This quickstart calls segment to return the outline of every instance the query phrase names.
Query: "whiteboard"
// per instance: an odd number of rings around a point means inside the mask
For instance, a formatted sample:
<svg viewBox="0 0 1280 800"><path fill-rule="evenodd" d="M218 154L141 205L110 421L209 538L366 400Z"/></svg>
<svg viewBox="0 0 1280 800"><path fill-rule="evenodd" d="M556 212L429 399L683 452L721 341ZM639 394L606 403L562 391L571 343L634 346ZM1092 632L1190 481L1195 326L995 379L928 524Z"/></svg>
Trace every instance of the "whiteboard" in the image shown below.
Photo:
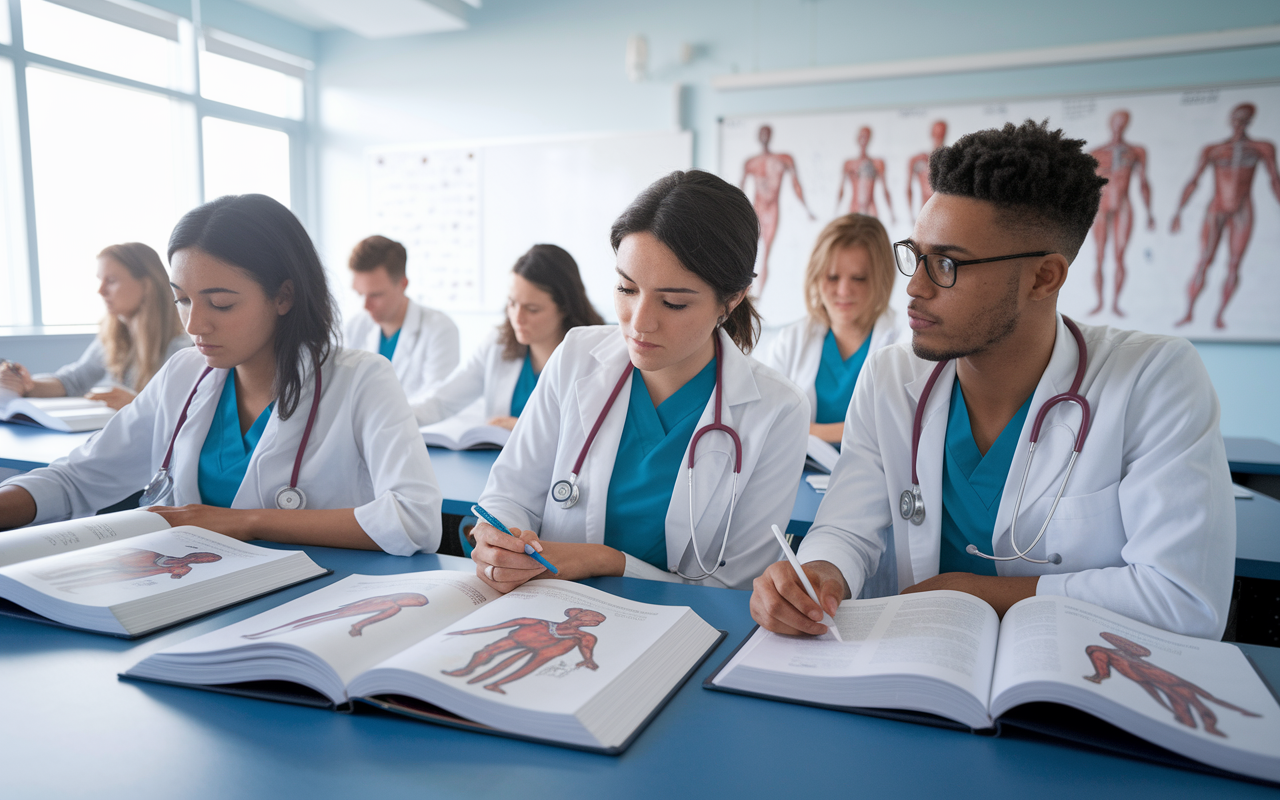
<svg viewBox="0 0 1280 800"><path fill-rule="evenodd" d="M503 312L514 261L536 243L552 243L567 249L576 260L592 303L607 320L613 317L614 256L609 243L609 230L614 220L643 189L668 172L692 167L692 134L687 131L514 140L496 140L382 147L367 151L371 230L404 243L408 252L409 295L419 302L459 316L482 315L487 326Z"/></svg>

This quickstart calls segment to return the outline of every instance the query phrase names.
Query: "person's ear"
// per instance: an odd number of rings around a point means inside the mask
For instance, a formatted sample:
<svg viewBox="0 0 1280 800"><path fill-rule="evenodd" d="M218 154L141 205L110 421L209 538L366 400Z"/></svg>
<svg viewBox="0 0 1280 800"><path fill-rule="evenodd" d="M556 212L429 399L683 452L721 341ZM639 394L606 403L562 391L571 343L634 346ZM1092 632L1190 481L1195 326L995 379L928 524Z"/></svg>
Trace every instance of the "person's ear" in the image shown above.
<svg viewBox="0 0 1280 800"><path fill-rule="evenodd" d="M726 299L724 306L723 315L726 320L730 317L735 309L745 298L750 288L738 292Z"/></svg>
<svg viewBox="0 0 1280 800"><path fill-rule="evenodd" d="M282 284L275 298L275 304L278 316L283 316L288 313L292 308L294 300L294 286L292 280L286 280Z"/></svg>
<svg viewBox="0 0 1280 800"><path fill-rule="evenodd" d="M1034 301L1044 300L1056 294L1065 282L1068 274L1069 263L1065 256L1059 253L1052 253L1046 256L1041 257L1035 267L1034 278L1029 298Z"/></svg>
<svg viewBox="0 0 1280 800"><path fill-rule="evenodd" d="M398 287L399 291L403 292L407 290L409 283L407 276L405 276L400 279L398 283Z"/></svg>

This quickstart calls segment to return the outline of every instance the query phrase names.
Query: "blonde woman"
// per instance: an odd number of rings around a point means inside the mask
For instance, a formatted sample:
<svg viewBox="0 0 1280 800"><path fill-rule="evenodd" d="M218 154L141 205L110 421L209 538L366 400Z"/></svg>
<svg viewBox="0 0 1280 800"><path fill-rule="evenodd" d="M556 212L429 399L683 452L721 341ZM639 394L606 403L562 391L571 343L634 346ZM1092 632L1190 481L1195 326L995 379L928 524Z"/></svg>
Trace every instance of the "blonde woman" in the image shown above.
<svg viewBox="0 0 1280 800"><path fill-rule="evenodd" d="M888 306L896 274L890 242L884 227L875 217L850 213L831 222L822 231L811 255L803 284L808 317L782 329L763 361L792 380L809 398L811 408L810 433L832 444L841 441L844 420L859 373L869 353L896 341L899 335L894 313Z"/></svg>
<svg viewBox="0 0 1280 800"><path fill-rule="evenodd" d="M175 306L168 275L158 255L151 247L141 243L126 243L108 246L98 256L97 276L106 311L98 335L78 360L48 375L31 376L23 365L10 363L0 373L0 387L31 397L85 396L102 401L117 410L130 403L173 354L192 343L184 331ZM111 387L106 391L90 392L94 387L104 383Z"/></svg>

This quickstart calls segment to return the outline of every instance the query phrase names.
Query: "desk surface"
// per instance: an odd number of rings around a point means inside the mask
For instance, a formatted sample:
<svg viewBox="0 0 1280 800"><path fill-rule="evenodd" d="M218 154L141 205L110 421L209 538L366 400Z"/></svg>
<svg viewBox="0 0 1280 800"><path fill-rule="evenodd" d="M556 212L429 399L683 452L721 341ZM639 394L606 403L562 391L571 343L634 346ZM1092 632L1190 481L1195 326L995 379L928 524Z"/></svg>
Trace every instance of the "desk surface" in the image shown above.
<svg viewBox="0 0 1280 800"><path fill-rule="evenodd" d="M1232 472L1271 475L1280 475L1280 444L1262 438L1224 437L1229 466Z"/></svg>
<svg viewBox="0 0 1280 800"><path fill-rule="evenodd" d="M0 617L0 781L6 797L183 798L370 797L511 797L652 798L657 791L673 797L790 797L799 789L815 796L849 796L851 783L869 797L957 796L1071 798L1103 789L1124 797L1275 797L1275 790L1046 743L992 738L703 690L700 683L751 629L745 592L613 578L590 581L599 588L642 601L690 605L708 622L729 632L728 638L622 757L609 757L458 731L389 716L339 713L116 679L116 674L152 652L280 604L353 572L380 574L436 568L438 556L395 557L377 553L307 548L316 561L337 573L218 614L172 632L133 643ZM1280 676L1280 649L1243 646L1275 683Z"/></svg>
<svg viewBox="0 0 1280 800"><path fill-rule="evenodd" d="M53 461L66 455L89 439L96 432L65 433L32 426L10 423L0 423L0 468L5 468L26 471L46 466Z"/></svg>

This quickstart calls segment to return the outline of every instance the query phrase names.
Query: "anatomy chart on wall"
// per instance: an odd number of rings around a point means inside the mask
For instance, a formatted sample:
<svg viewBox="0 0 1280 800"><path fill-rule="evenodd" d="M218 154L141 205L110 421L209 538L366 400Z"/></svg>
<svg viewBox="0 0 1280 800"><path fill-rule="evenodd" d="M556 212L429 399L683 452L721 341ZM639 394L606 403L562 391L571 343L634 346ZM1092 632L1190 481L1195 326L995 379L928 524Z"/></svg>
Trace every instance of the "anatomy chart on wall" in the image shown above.
<svg viewBox="0 0 1280 800"><path fill-rule="evenodd" d="M1280 84L1168 91L801 114L755 115L726 118L721 126L720 175L745 189L762 221L756 287L768 325L781 325L804 315L802 280L811 247L822 227L838 215L856 211L880 218L894 241L910 236L915 215L930 196L928 153L968 132L1033 118L1085 141L1108 181L1094 226L1074 262L1060 299L1059 309L1079 320L1203 340L1280 341L1280 319L1272 309L1280 291L1280 175L1277 171L1276 142L1280 141ZM905 279L899 276L892 305L906 308Z"/></svg>

